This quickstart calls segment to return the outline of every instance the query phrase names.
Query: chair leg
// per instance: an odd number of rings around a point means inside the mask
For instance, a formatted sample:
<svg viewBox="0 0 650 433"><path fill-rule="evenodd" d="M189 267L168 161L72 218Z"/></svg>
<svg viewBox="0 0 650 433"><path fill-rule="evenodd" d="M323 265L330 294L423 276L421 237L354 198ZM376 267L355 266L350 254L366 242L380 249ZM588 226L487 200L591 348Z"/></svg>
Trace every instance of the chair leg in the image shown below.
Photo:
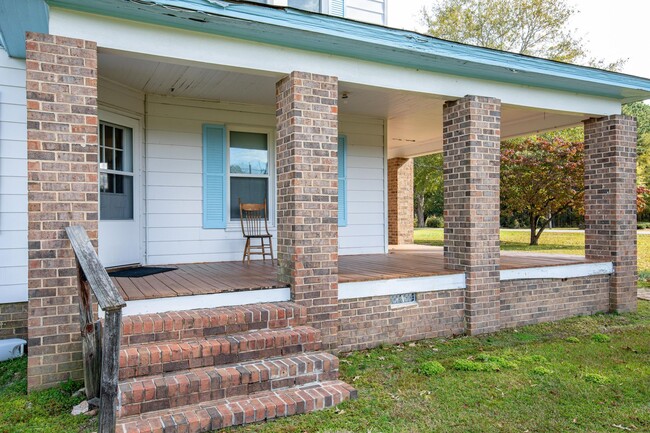
<svg viewBox="0 0 650 433"><path fill-rule="evenodd" d="M274 257L273 252L272 239L269 239L269 247L270 251L271 259L272 264L274 264Z"/></svg>
<svg viewBox="0 0 650 433"><path fill-rule="evenodd" d="M263 259L264 262L266 259L266 247L265 245L264 238L260 238L261 244L261 248Z"/></svg>
<svg viewBox="0 0 650 433"><path fill-rule="evenodd" d="M247 254L249 257L249 262L250 260L250 250L249 252L250 244L250 238L246 238L246 242L242 260L243 264L246 260Z"/></svg>

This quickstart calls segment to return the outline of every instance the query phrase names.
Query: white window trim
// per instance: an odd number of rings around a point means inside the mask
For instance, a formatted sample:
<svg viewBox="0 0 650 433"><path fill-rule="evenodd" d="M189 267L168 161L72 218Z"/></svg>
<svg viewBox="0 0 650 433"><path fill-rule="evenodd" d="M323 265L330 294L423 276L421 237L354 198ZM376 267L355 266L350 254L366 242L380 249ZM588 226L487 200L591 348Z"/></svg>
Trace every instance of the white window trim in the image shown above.
<svg viewBox="0 0 650 433"><path fill-rule="evenodd" d="M227 175L226 196L227 220L226 231L229 232L241 231L241 223L239 219L231 220L230 211L230 180L231 176L230 169L230 132L236 132L260 133L267 135L268 160L269 166L268 181L268 198L267 205L269 229L276 229L276 192L275 147L275 130L271 128L250 126L246 125L231 124L225 126L226 130L226 165ZM235 175L235 177L249 177L266 178L267 176L258 175L242 176Z"/></svg>

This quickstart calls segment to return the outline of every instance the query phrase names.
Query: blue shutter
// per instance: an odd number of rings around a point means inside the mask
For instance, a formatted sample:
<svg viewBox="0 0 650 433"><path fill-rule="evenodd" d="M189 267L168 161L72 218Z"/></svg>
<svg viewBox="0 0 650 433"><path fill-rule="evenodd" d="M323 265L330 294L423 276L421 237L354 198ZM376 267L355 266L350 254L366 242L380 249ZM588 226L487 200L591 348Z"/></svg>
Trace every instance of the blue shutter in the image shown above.
<svg viewBox="0 0 650 433"><path fill-rule="evenodd" d="M347 172L346 167L347 153L347 141L345 136L339 136L338 143L338 225L342 227L347 226Z"/></svg>
<svg viewBox="0 0 650 433"><path fill-rule="evenodd" d="M203 227L209 229L226 228L227 219L227 215L226 211L227 207L226 199L227 177L226 139L225 128L223 125L203 125Z"/></svg>
<svg viewBox="0 0 650 433"><path fill-rule="evenodd" d="M342 17L344 17L344 0L330 0L330 15Z"/></svg>

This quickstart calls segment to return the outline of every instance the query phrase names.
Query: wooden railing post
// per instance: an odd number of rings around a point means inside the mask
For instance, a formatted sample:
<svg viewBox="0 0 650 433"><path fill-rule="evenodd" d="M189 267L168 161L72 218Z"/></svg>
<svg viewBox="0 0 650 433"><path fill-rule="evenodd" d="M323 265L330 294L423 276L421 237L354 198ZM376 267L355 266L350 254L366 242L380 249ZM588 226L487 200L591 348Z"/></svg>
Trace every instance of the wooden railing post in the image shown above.
<svg viewBox="0 0 650 433"><path fill-rule="evenodd" d="M71 226L66 228L77 262L81 330L84 354L84 376L87 396L90 401L99 397L99 433L115 433L118 407L118 387L119 357L122 323L122 309L126 304L103 267L83 227ZM96 298L100 307L105 314L103 332L99 321L93 322L92 300L91 291ZM97 373L101 365L101 374Z"/></svg>

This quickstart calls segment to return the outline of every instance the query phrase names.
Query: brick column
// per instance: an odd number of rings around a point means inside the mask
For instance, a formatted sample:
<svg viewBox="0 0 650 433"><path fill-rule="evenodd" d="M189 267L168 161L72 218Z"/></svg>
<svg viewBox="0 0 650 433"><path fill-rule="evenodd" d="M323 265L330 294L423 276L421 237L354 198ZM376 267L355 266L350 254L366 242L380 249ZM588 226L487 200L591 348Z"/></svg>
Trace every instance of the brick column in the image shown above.
<svg viewBox="0 0 650 433"><path fill-rule="evenodd" d="M467 96L459 100L445 103L443 110L444 190L444 259L446 268L466 272L465 308L466 330L471 335L496 331L499 327L500 292L499 261L500 257L499 224L500 202L499 196L500 154L500 100L492 98Z"/></svg>
<svg viewBox="0 0 650 433"><path fill-rule="evenodd" d="M26 72L28 135L28 219L29 223L28 320L28 389L44 388L68 379L82 379L79 313L74 257L65 233L64 227L73 224L83 225L96 243L98 211L97 156L97 78L96 44L93 42L28 32L26 46Z"/></svg>
<svg viewBox="0 0 650 433"><path fill-rule="evenodd" d="M620 115L613 115L597 119L591 119L584 122L585 145L585 254L587 259L613 262L615 272L611 279L610 298L610 310L620 312L635 311L637 306L637 274L636 193L636 123L633 118Z"/></svg>
<svg viewBox="0 0 650 433"><path fill-rule="evenodd" d="M413 244L414 209L413 192L414 160L409 158L393 158L388 160L388 233L389 245Z"/></svg>
<svg viewBox="0 0 650 433"><path fill-rule="evenodd" d="M299 72L294 72L276 84L277 148L277 176L278 246L279 280L291 286L292 297L294 301L307 307L308 322L321 330L324 346L332 350L336 345L338 322L338 171L337 157L338 135L338 78Z"/></svg>

